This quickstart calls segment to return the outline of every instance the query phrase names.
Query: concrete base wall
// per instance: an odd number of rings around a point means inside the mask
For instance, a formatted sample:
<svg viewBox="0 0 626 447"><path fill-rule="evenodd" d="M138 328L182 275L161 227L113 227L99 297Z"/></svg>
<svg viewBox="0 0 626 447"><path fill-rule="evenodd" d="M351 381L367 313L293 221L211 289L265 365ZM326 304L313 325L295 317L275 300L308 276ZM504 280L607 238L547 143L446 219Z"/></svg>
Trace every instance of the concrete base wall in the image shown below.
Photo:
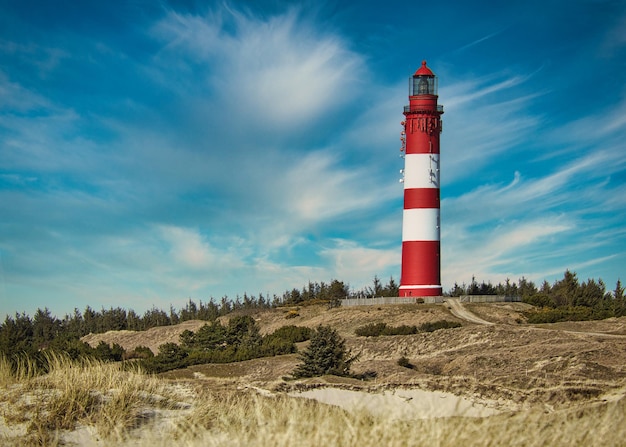
<svg viewBox="0 0 626 447"><path fill-rule="evenodd" d="M428 297L386 297L364 298L349 298L341 300L341 306L359 306L374 305L397 304L409 304L424 303L428 304L443 303L447 297L439 296L430 296ZM494 295L466 295L458 298L462 303L485 303L508 302L520 302L521 298L517 297Z"/></svg>
<svg viewBox="0 0 626 447"><path fill-rule="evenodd" d="M440 296L432 296L428 297L386 297L364 298L350 298L341 300L341 306L357 306L374 305L397 304L407 304L426 303L430 304L435 303L441 303L444 301L444 297Z"/></svg>
<svg viewBox="0 0 626 447"><path fill-rule="evenodd" d="M507 302L521 302L521 297L512 296L490 295L465 295L460 297L460 301L464 303L484 303Z"/></svg>

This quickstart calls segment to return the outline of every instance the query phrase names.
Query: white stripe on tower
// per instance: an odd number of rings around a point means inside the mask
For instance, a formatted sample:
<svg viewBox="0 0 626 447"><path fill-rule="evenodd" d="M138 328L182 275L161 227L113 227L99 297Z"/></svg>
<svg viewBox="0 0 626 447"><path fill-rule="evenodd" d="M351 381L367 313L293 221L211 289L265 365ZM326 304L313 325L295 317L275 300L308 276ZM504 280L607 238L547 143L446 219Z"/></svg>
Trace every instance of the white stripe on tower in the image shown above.
<svg viewBox="0 0 626 447"><path fill-rule="evenodd" d="M405 174L404 189L423 188L438 188L439 184L439 154L429 154L419 153L417 154L407 154L405 157Z"/></svg>
<svg viewBox="0 0 626 447"><path fill-rule="evenodd" d="M403 210L403 227L402 238L403 242L408 241L440 241L439 220L439 208L414 208Z"/></svg>

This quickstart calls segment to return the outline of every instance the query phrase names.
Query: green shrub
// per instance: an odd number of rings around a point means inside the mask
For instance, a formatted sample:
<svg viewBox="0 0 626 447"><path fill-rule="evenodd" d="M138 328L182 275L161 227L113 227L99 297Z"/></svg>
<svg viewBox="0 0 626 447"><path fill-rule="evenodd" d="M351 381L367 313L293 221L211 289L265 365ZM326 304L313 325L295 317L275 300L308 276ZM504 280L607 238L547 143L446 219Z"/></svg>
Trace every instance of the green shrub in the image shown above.
<svg viewBox="0 0 626 447"><path fill-rule="evenodd" d="M527 322L531 324L552 323L564 321L584 321L592 319L594 317L592 308L583 306L569 306L571 307L544 308L540 310L525 313L527 318Z"/></svg>
<svg viewBox="0 0 626 447"><path fill-rule="evenodd" d="M319 376L329 374L343 376L349 375L351 363L356 360L356 356L352 356L345 346L345 340L339 336L337 331L328 326L319 326L311 337L311 341L307 349L300 356L302 363L297 366L293 374L295 378Z"/></svg>
<svg viewBox="0 0 626 447"><path fill-rule="evenodd" d="M355 334L358 336L367 336L365 337L373 336L377 336L382 335L387 328L387 323L371 323L364 326L360 327L355 330Z"/></svg>
<svg viewBox="0 0 626 447"><path fill-rule="evenodd" d="M278 329L271 334L267 335L266 338L276 338L294 343L302 342L310 339L313 330L309 328L305 327L298 326L292 325L284 326Z"/></svg>
<svg viewBox="0 0 626 447"><path fill-rule="evenodd" d="M133 351L127 352L124 358L125 360L130 359L148 359L154 357L154 353L152 352L150 348L143 346L137 346Z"/></svg>
<svg viewBox="0 0 626 447"><path fill-rule="evenodd" d="M260 348L259 356L264 356L262 357L280 355L292 353L296 351L296 347L291 341L283 339L276 337L265 337Z"/></svg>
<svg viewBox="0 0 626 447"><path fill-rule="evenodd" d="M547 295L542 293L538 293L533 295L529 296L523 298L523 302L538 307L552 307L552 308L556 307L555 301Z"/></svg>
<svg viewBox="0 0 626 447"><path fill-rule="evenodd" d="M123 348L119 344L115 343L112 346L107 343L101 340L95 349L95 358L105 361L121 361L124 356L125 352Z"/></svg>
<svg viewBox="0 0 626 447"><path fill-rule="evenodd" d="M432 332L441 329L447 329L461 327L461 323L444 320L438 320L440 321L423 323L419 328L420 332Z"/></svg>
<svg viewBox="0 0 626 447"><path fill-rule="evenodd" d="M444 329L460 327L460 323L443 320L440 321L425 323L419 326L420 327L414 326L402 325L395 327L388 326L386 323L373 323L360 327L355 330L355 334L358 336L372 336L374 337L384 335L411 335L423 332L432 332L439 329Z"/></svg>
<svg viewBox="0 0 626 447"><path fill-rule="evenodd" d="M403 356L398 359L397 364L402 367L408 368L409 369L413 369L414 367L410 362L408 358L404 356Z"/></svg>
<svg viewBox="0 0 626 447"><path fill-rule="evenodd" d="M382 334L385 335L410 335L415 334L419 332L418 328L416 326L400 325L401 326L393 327L388 327L387 330Z"/></svg>
<svg viewBox="0 0 626 447"><path fill-rule="evenodd" d="M225 328L218 322L205 325L195 333L191 331L184 331L180 337L180 345L170 343L160 346L158 355L150 359L146 353L142 362L143 367L149 372L158 373L193 365L211 363L227 363L247 360L263 357L287 354L296 352L295 343L308 340L313 332L310 328L294 326L287 326L277 329L274 333L261 337L257 324L250 316L233 317ZM136 353L135 358L140 356Z"/></svg>

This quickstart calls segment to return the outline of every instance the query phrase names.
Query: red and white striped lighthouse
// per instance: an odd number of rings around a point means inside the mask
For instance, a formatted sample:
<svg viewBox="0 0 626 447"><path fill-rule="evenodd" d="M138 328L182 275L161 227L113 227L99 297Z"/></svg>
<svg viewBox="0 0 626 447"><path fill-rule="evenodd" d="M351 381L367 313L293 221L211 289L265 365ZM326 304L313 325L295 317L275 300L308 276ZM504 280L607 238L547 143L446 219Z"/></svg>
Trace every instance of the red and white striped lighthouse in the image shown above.
<svg viewBox="0 0 626 447"><path fill-rule="evenodd" d="M424 60L421 66L409 80L409 105L404 107L404 115L401 150L405 152L404 183L404 200L402 238L402 263L399 296L404 297L438 296L442 294L440 267L440 136L442 129L441 117L444 107L437 104L437 79Z"/></svg>

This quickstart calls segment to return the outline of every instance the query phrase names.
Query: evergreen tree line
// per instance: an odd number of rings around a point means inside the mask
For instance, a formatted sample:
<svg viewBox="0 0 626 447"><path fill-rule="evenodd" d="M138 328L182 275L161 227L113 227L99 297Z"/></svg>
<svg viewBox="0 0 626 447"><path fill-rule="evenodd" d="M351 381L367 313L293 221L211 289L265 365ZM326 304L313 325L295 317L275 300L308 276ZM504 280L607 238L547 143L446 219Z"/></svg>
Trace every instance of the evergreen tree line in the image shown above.
<svg viewBox="0 0 626 447"><path fill-rule="evenodd" d="M271 299L261 294L257 296L244 293L243 297L237 296L234 301L225 296L218 303L212 298L206 302L189 300L183 308L177 311L172 305L168 311L154 307L146 311L141 315L130 309L114 308L95 310L88 306L82 313L77 309L71 314L60 319L52 315L48 308L38 309L32 318L24 313L7 316L0 326L0 354L10 354L19 352L34 353L47 348L78 351L84 354L89 350L78 342L81 337L91 333L103 333L108 331L127 330L141 331L156 327L173 325L192 320L214 321L218 318L236 312L242 313L288 305L302 305L310 303L330 303L336 305L344 298L351 296L397 296L397 286L392 277L388 285L382 286L380 281L376 276L373 286L351 294L349 288L344 282L334 279L329 282L310 282L301 289L286 290L282 295L274 295Z"/></svg>
<svg viewBox="0 0 626 447"><path fill-rule="evenodd" d="M470 285L465 284L459 285L455 282L454 286L445 295L455 297L467 295L498 295L510 297L520 297L524 299L536 294L538 291L534 283L523 277L516 283L508 279L503 283L499 283L495 286L490 282L483 281L479 284L473 276Z"/></svg>
<svg viewBox="0 0 626 447"><path fill-rule="evenodd" d="M73 355L94 354L79 338L90 333L101 333L112 330L145 330L153 327L172 325L189 320L215 321L219 317L235 312L244 313L266 308L320 303L340 304L340 300L347 297L373 297L398 296L398 285L392 277L386 285L375 276L372 286L356 291L351 291L347 283L334 279L327 283L310 282L301 289L294 288L271 298L262 294L257 296L245 294L233 301L224 296L218 303L212 298L207 302L189 300L183 308L178 311L172 307L167 311L153 307L140 316L133 310L118 308L95 310L88 306L82 313L76 308L72 314L59 319L52 315L48 309L38 309L32 318L24 313L7 316L0 326L0 354L11 355L15 353L35 354L43 349L55 349L69 352ZM603 281L590 279L581 283L574 272L566 271L563 278L551 284L546 281L539 287L523 277L516 282L510 280L494 285L489 282L478 283L474 277L470 284L455 285L446 295L451 296L492 294L521 297L522 301L544 309L528 315L531 322L549 322L567 320L596 319L626 315L626 305L623 286L619 280L614 290L608 292ZM102 346L99 355L118 357L118 352L108 353Z"/></svg>
<svg viewBox="0 0 626 447"><path fill-rule="evenodd" d="M449 291L448 296L475 295L499 295L520 297L523 302L536 306L538 309L527 313L528 323L548 323L562 321L574 321L598 319L626 316L626 299L624 295L624 288L618 279L614 290L608 290L602 279L589 279L580 283L576 273L566 270L562 279L557 280L552 284L545 280L538 288L532 281L522 278L516 283L507 280L494 286L490 283L478 283L473 277L470 285L456 285Z"/></svg>
<svg viewBox="0 0 626 447"><path fill-rule="evenodd" d="M154 307L148 310L141 316L131 309L127 310L118 307L97 311L88 306L82 314L77 308L72 314L60 319L52 315L48 309L38 309L32 318L24 313L6 317L4 323L0 325L0 353L8 354L18 352L33 353L43 349L52 348L65 350L75 345L81 337L91 333L103 333L108 331L125 330L141 331L160 326L168 326L191 320L215 321L218 317L240 310L271 307L261 294L258 298L245 295L243 300L237 299L233 302L224 297L219 305L213 301L197 303L191 300L178 312L172 306L168 312Z"/></svg>
<svg viewBox="0 0 626 447"><path fill-rule="evenodd" d="M356 291L351 291L349 286L344 282L334 279L328 284L323 282L317 283L309 282L306 286L301 289L294 288L283 293L281 298L276 297L275 306L288 305L294 305L312 302L331 302L347 298L395 297L399 295L399 286L392 276L386 285L383 285L379 278L375 275L372 285Z"/></svg>

